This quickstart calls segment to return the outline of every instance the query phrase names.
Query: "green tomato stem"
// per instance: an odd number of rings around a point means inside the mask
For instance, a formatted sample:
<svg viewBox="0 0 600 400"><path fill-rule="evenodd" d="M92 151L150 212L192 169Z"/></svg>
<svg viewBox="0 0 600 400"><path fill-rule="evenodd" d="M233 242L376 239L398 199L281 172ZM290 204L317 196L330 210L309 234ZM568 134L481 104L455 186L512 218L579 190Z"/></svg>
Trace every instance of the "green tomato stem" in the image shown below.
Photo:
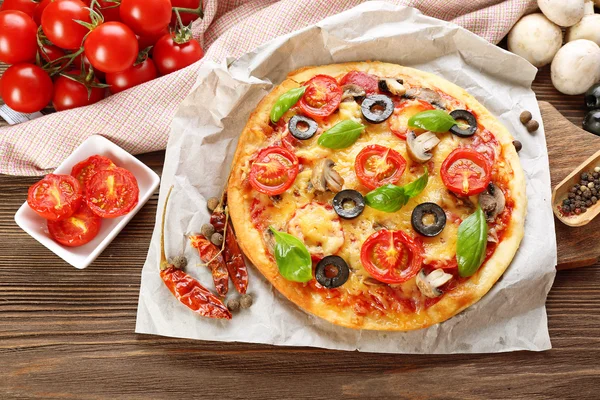
<svg viewBox="0 0 600 400"><path fill-rule="evenodd" d="M202 0L196 9L192 8L174 7L173 6L172 10L177 13L182 13L180 12L194 14L198 15L201 20L204 16L202 2Z"/></svg>

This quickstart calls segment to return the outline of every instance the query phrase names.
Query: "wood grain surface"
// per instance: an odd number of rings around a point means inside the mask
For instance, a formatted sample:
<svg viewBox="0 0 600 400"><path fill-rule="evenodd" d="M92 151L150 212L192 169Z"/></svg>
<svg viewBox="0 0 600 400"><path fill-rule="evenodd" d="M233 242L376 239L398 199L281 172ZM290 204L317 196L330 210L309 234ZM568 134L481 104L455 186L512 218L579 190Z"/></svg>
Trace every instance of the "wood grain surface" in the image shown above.
<svg viewBox="0 0 600 400"><path fill-rule="evenodd" d="M481 355L418 356L329 351L309 348L285 348L263 345L190 341L134 334L141 267L144 262L153 226L157 200L156 194L92 266L80 272L63 262L18 228L12 217L25 199L28 187L35 179L0 176L0 399L101 399L105 398L132 399L166 398L187 399L337 399L510 399L599 399L600 393L600 265L559 272L547 302L550 333L554 349L541 353L523 352ZM581 96L562 96L551 87L548 70L542 70L534 86L539 99L549 101L573 123L580 124L583 113ZM141 160L160 173L164 155L160 152L141 156ZM599 245L583 240L580 247Z"/></svg>

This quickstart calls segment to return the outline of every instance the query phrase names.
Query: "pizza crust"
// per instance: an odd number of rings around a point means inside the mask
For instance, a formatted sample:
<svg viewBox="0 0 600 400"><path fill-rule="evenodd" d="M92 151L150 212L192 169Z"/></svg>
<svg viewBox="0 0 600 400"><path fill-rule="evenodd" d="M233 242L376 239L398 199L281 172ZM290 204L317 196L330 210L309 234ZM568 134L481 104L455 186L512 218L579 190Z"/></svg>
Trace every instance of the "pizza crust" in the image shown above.
<svg viewBox="0 0 600 400"><path fill-rule="evenodd" d="M250 260L280 293L304 310L335 324L356 329L404 331L424 328L445 321L478 301L488 292L509 266L519 246L524 234L524 222L527 206L525 177L517 153L512 143L514 138L497 119L472 96L463 89L433 74L407 67L382 62L354 62L303 68L289 74L287 79L264 98L251 115L239 141L232 166L232 172L228 186L228 204L230 216L241 248ZM351 310L342 310L322 302L318 296L308 296L302 292L302 285L285 280L280 274L274 260L268 253L261 236L254 227L247 209L243 181L245 177L241 171L255 151L264 146L263 128L267 128L271 108L280 95L319 74L338 76L352 70L362 71L381 76L409 75L426 87L434 87L462 101L477 114L479 122L494 134L501 146L505 161L509 163L514 175L508 184L514 207L503 238L493 254L477 273L448 293L437 303L428 308L426 312L398 315L393 322L376 318L369 315L359 320L353 318Z"/></svg>

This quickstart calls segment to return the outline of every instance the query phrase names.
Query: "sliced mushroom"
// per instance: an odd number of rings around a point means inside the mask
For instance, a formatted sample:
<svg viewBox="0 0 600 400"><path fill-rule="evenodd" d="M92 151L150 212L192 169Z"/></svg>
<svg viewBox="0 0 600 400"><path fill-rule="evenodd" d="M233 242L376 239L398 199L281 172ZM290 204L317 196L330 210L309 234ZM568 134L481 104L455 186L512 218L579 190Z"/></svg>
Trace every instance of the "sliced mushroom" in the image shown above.
<svg viewBox="0 0 600 400"><path fill-rule="evenodd" d="M274 235L271 230L267 228L263 232L263 239L266 246L270 253L273 254L274 252L275 245L276 243Z"/></svg>
<svg viewBox="0 0 600 400"><path fill-rule="evenodd" d="M318 161L312 171L311 182L316 191L324 192L329 190L335 193L341 191L345 180L332 168L335 164L331 159L323 159Z"/></svg>
<svg viewBox="0 0 600 400"><path fill-rule="evenodd" d="M482 192L479 196L478 200L481 207L486 216L486 219L491 222L504 210L505 206L505 197L501 189L496 186L490 182L486 191Z"/></svg>
<svg viewBox="0 0 600 400"><path fill-rule="evenodd" d="M496 243L498 243L499 240L497 231L495 226L488 230L487 242Z"/></svg>
<svg viewBox="0 0 600 400"><path fill-rule="evenodd" d="M366 96L366 94L365 90L361 87L355 84L347 84L343 86L342 85L343 94L341 100L342 102L347 101L353 101L359 98Z"/></svg>
<svg viewBox="0 0 600 400"><path fill-rule="evenodd" d="M430 103L435 106L439 108L446 109L446 103L438 93L431 89L427 88L420 88L416 89L412 88L406 91L405 97L412 99L419 99Z"/></svg>
<svg viewBox="0 0 600 400"><path fill-rule="evenodd" d="M379 89L383 92L388 92L394 95L401 96L406 93L406 88L404 87L402 79L386 78L381 78L378 83Z"/></svg>
<svg viewBox="0 0 600 400"><path fill-rule="evenodd" d="M421 269L416 278L416 283L419 289L424 296L431 298L439 297L443 293L439 288L453 278L452 274L445 273L443 269L437 269L433 271L428 275L425 274L425 270Z"/></svg>
<svg viewBox="0 0 600 400"><path fill-rule="evenodd" d="M430 151L438 145L440 141L434 133L428 131L422 134L417 137L414 131L409 131L407 135L406 134L407 149L409 156L415 161L421 163L427 162L432 158L432 154Z"/></svg>

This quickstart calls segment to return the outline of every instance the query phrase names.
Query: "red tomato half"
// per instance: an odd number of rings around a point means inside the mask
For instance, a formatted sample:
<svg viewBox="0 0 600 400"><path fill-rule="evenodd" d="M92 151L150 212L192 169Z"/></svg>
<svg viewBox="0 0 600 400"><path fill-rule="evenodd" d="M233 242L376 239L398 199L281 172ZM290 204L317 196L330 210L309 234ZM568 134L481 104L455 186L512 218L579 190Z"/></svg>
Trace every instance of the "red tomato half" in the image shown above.
<svg viewBox="0 0 600 400"><path fill-rule="evenodd" d="M40 181L33 185L29 188L27 201L30 207L43 218L53 221L64 219L72 215L79 207L82 201L82 192L81 187L76 179L69 175L61 175L49 174Z"/></svg>
<svg viewBox="0 0 600 400"><path fill-rule="evenodd" d="M64 246L71 247L75 247L83 245L94 239L97 235L101 226L102 218L94 214L85 203L82 203L78 210L71 216L63 220L57 221L48 221L48 227L49 233L53 240Z"/></svg>
<svg viewBox="0 0 600 400"><path fill-rule="evenodd" d="M158 73L154 63L150 58L149 58L139 64L135 65L124 71L111 74L106 74L106 82L110 87L110 91L114 94L154 79L158 77Z"/></svg>
<svg viewBox="0 0 600 400"><path fill-rule="evenodd" d="M317 75L305 83L306 89L304 96L300 99L299 105L303 112L312 117L317 119L326 117L332 114L339 106L343 92L341 88L333 77L326 75Z"/></svg>
<svg viewBox="0 0 600 400"><path fill-rule="evenodd" d="M78 163L71 169L71 176L75 177L79 182L83 190L87 187L90 180L97 172L108 169L116 168L115 164L109 158L99 155L94 155Z"/></svg>
<svg viewBox="0 0 600 400"><path fill-rule="evenodd" d="M167 34L159 39L154 46L153 51L153 59L161 75L165 75L184 68L196 62L202 58L204 53L200 45L195 39L191 39L188 43L178 44L173 40L173 34Z"/></svg>
<svg viewBox="0 0 600 400"><path fill-rule="evenodd" d="M104 218L114 218L122 216L130 212L138 204L139 194L139 189L137 181L133 174L124 168L116 168L108 169L97 172L89 181L85 193L86 201L91 210L97 215Z"/></svg>
<svg viewBox="0 0 600 400"><path fill-rule="evenodd" d="M89 105L97 102L103 99L105 95L105 88L92 88L89 94L87 87L83 84L63 76L59 76L55 81L53 103L56 111L61 111ZM73 71L72 75L79 75L80 71Z"/></svg>
<svg viewBox="0 0 600 400"><path fill-rule="evenodd" d="M86 4L79 0L57 0L47 5L42 14L41 25L44 33L51 42L62 49L73 50L79 49L82 44L84 37L89 31L89 29L76 22L77 20L89 23L91 23L90 14L86 8Z"/></svg>
<svg viewBox="0 0 600 400"><path fill-rule="evenodd" d="M344 76L340 81L340 85L354 84L363 88L368 95L374 94L378 92L378 82L376 78L371 75L364 72L356 71L351 71Z"/></svg>
<svg viewBox="0 0 600 400"><path fill-rule="evenodd" d="M34 11L38 4L32 0L4 0L0 8L0 12L1 11L15 10L23 12L33 18Z"/></svg>
<svg viewBox="0 0 600 400"><path fill-rule="evenodd" d="M123 71L131 67L135 62L139 51L137 38L133 31L127 26L120 22L106 22L95 28L87 37L84 44L85 55L95 69L108 73L115 73Z"/></svg>
<svg viewBox="0 0 600 400"><path fill-rule="evenodd" d="M433 110L434 108L431 104L425 101L416 99L418 100L407 100L402 102L395 108L393 113L388 122L391 131L398 137L404 140L406 139L406 135L409 129L408 125L408 121L410 118L418 113L428 110ZM424 132L424 130L417 128L409 128L414 131L417 135Z"/></svg>
<svg viewBox="0 0 600 400"><path fill-rule="evenodd" d="M44 70L36 65L27 63L20 63L9 67L2 76L0 88L0 94L5 103L12 109L18 112L27 113L31 113L39 111L48 105L52 98L53 88L52 80Z"/></svg>
<svg viewBox="0 0 600 400"><path fill-rule="evenodd" d="M355 172L359 181L365 186L371 190L386 184L393 184L399 181L406 167L406 161L399 153L392 149L378 145L369 145L362 149L355 159Z"/></svg>
<svg viewBox="0 0 600 400"><path fill-rule="evenodd" d="M172 7L176 7L192 9L197 9L200 4L200 0L171 0ZM180 12L180 15L182 22L185 26L189 25L193 21L199 18L199 14L190 13L186 13ZM171 25L177 26L178 22L174 11L171 18Z"/></svg>
<svg viewBox="0 0 600 400"><path fill-rule="evenodd" d="M285 148L277 146L271 146L260 151L258 155L252 164L249 176L249 180L254 189L262 193L269 195L276 195L285 192L293 183L298 173L299 167L299 161L295 154L289 150Z"/></svg>
<svg viewBox="0 0 600 400"><path fill-rule="evenodd" d="M37 31L37 26L30 16L21 11L10 10L12 11L4 11L0 12L0 61L9 64L15 64L23 62L34 61L37 51L37 41L36 37Z"/></svg>
<svg viewBox="0 0 600 400"><path fill-rule="evenodd" d="M423 262L422 257L423 250L415 240L402 231L390 231L383 229L369 236L362 246L361 251L361 262L366 271L374 278L382 282L393 284L397 284L407 281L416 275L421 268Z"/></svg>
<svg viewBox="0 0 600 400"><path fill-rule="evenodd" d="M450 190L458 194L468 196L478 194L484 191L488 185L491 179L491 173L490 166L486 158L475 150L467 148L458 148L451 152L441 165L441 174L444 185Z"/></svg>
<svg viewBox="0 0 600 400"><path fill-rule="evenodd" d="M169 25L171 18L172 5L170 0L122 0L120 7L120 16L122 21L127 25L138 35L149 35L165 29Z"/></svg>

